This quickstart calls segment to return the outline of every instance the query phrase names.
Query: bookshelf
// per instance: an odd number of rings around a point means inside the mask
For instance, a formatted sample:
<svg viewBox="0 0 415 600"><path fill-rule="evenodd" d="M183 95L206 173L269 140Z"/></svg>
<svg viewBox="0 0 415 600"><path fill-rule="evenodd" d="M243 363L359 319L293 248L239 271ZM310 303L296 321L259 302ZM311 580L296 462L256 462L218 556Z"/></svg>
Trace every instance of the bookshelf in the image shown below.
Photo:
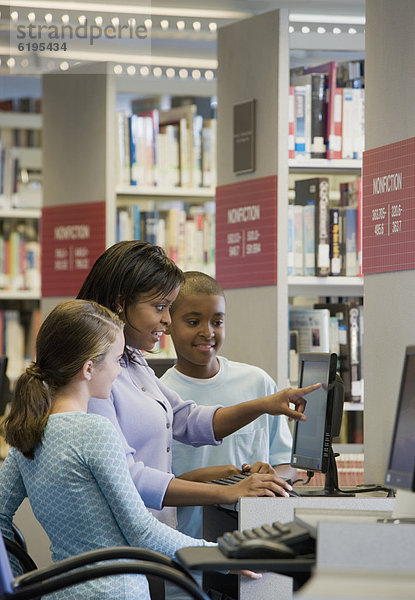
<svg viewBox="0 0 415 600"><path fill-rule="evenodd" d="M26 146L27 143L39 144L42 125L42 115L38 113L16 112L12 110L0 111L0 134L2 159L1 163L0 228L0 353L8 356L7 374L13 384L27 362L34 358L34 341L39 323L40 314L39 310L41 294L40 269L40 249L39 238L42 196L41 183L42 161L42 151L40 146Z"/></svg>
<svg viewBox="0 0 415 600"><path fill-rule="evenodd" d="M363 277L342 277L288 276L287 247L288 202L292 200L295 180L326 176L335 182L331 186L330 197L339 198L340 192L336 191L338 182L359 178L361 170L361 160L341 159L336 160L288 158L289 86L289 66L288 13L284 8L224 27L218 33L218 186L241 191L241 184L276 176L277 238L276 284L251 287L228 287L226 291L227 301L227 336L223 353L235 360L256 364L271 374L281 389L289 384L289 363L285 349L289 349L288 330L289 301L295 296L342 297L363 298ZM234 105L252 98L256 100L256 170L248 174L235 174L232 163L233 147L232 113ZM346 403L345 411L355 414L362 413L363 402Z"/></svg>
<svg viewBox="0 0 415 600"><path fill-rule="evenodd" d="M127 220L134 207L138 212L155 211L168 211L170 207L182 206L189 212L192 206L195 212L202 210L204 205L212 205L214 201L214 190L208 187L173 187L166 185L147 185L139 181L134 185L128 185L129 176L120 164L120 139L127 140L125 124L120 128L120 113L129 113L125 109L116 111L117 105L125 104L125 100L117 103L116 79L110 65L102 64L98 70L96 66L74 68L70 77L52 73L44 76L43 87L45 158L45 179L44 208L82 205L86 203L99 203L105 213L105 237L101 249L95 248L90 255L90 263L105 249L117 241L118 222L117 217L120 211L125 211ZM49 296L42 298L42 308L47 312L58 300L58 296ZM78 283L74 283L74 294L80 286L87 272L78 273ZM86 138L86 143L79 143Z"/></svg>

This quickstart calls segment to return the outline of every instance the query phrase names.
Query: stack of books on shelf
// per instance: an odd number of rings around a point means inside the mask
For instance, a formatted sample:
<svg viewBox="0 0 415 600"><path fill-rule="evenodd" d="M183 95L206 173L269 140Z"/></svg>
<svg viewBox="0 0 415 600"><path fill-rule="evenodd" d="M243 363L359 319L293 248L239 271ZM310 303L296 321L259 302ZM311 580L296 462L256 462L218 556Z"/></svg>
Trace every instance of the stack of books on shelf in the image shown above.
<svg viewBox="0 0 415 600"><path fill-rule="evenodd" d="M161 202L157 204L157 209L143 210L138 203L130 207L118 207L117 212L117 241L132 239L143 240L163 247L170 258L184 270L199 270L214 276L215 268L215 207L214 202L206 202L202 205L188 205L180 201L172 201L165 204Z"/></svg>
<svg viewBox="0 0 415 600"><path fill-rule="evenodd" d="M339 64L332 62L314 67L292 69L290 76L289 101L289 158L296 159L324 158L331 159L361 159L364 148L364 103L365 99L364 80L364 61L351 61Z"/></svg>
<svg viewBox="0 0 415 600"><path fill-rule="evenodd" d="M299 374L295 370L295 356L303 352L335 352L338 357L338 370L344 382L345 388L345 402L363 402L363 362L362 358L363 330L363 307L358 301L351 301L339 302L317 303L312 306L303 306L291 305L289 313L290 343L290 350L292 369L290 376L292 383L297 383Z"/></svg>
<svg viewBox="0 0 415 600"><path fill-rule="evenodd" d="M33 152L40 151L41 145L41 129L17 128L5 125L0 128L0 208L27 207L39 208L41 204L41 191L42 177L40 165L40 160L34 157ZM10 113L14 112L23 113L40 113L41 107L41 100L33 98L21 98L17 99L0 101L0 113ZM26 150L26 158L22 160L22 154Z"/></svg>
<svg viewBox="0 0 415 600"><path fill-rule="evenodd" d="M144 187L175 188L213 188L216 184L216 120L212 118L207 119L198 114L196 104L172 107L169 111L149 107L139 103L133 103L132 115L126 110L117 112L117 160L118 184Z"/></svg>
<svg viewBox="0 0 415 600"><path fill-rule="evenodd" d="M326 176L296 181L294 203L288 206L288 274L298 276L346 276L353 277L362 275L362 226L361 179L340 183L339 200L334 201L329 198L329 181Z"/></svg>
<svg viewBox="0 0 415 600"><path fill-rule="evenodd" d="M11 290L16 291L29 290L40 294L41 284L40 256L41 252L36 223L30 219L26 220L17 220L10 218L0 220L0 290Z"/></svg>

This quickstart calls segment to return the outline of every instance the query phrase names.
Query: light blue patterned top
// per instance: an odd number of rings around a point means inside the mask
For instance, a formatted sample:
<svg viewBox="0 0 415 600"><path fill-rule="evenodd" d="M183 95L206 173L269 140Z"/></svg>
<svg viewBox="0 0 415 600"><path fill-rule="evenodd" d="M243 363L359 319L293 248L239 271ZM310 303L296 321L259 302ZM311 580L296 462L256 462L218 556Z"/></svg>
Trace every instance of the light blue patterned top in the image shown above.
<svg viewBox="0 0 415 600"><path fill-rule="evenodd" d="M211 545L203 540L197 540L184 535L157 521L146 508L132 481L119 435L108 419L101 416L79 412L51 414L45 429L43 441L36 450L34 460L26 459L16 448L11 449L0 471L0 525L3 533L11 539L11 521L17 509L27 494L35 515L49 536L53 560L57 561L85 551L112 546L130 545L153 549L173 558L177 549L187 546ZM65 590L47 597L63 599L149 600L147 580L144 576L122 575L98 580Z"/></svg>

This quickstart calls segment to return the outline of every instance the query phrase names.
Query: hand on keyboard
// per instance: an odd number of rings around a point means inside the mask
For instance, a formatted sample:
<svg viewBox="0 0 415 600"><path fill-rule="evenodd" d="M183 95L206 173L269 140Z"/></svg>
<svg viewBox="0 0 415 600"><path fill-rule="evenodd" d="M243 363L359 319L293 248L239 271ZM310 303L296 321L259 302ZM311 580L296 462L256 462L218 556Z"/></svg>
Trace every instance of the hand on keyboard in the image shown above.
<svg viewBox="0 0 415 600"><path fill-rule="evenodd" d="M223 498L222 503L231 503L235 502L242 497L267 496L280 496L289 497L292 492L292 487L285 479L278 477L275 473L256 473L252 474L246 473L242 473L231 476L213 480L207 483L218 484L224 486L229 486L225 493L226 498Z"/></svg>
<svg viewBox="0 0 415 600"><path fill-rule="evenodd" d="M275 521L272 525L266 524L255 528L242 531L236 531L224 533L217 541L220 549L227 557L234 558L292 558L299 554L307 554L314 551L314 541L311 537L307 529L293 520L292 522L283 524Z"/></svg>

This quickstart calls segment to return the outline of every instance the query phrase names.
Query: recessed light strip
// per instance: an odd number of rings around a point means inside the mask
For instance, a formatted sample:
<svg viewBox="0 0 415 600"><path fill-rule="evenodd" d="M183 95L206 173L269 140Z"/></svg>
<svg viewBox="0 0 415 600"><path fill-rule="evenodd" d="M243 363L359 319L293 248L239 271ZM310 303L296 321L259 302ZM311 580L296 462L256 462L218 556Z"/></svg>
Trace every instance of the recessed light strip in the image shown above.
<svg viewBox="0 0 415 600"><path fill-rule="evenodd" d="M317 23L329 23L357 25L365 25L365 17L363 16L349 15L351 16L341 15L332 15L312 14L308 14L290 13L289 18L289 22Z"/></svg>
<svg viewBox="0 0 415 600"><path fill-rule="evenodd" d="M210 18L215 20L222 19L241 19L252 15L251 13L238 11L201 9L178 7L171 8L152 6L150 3L148 6L128 4L112 5L101 3L96 3L86 2L80 3L71 1L37 0L11 0L11 6L52 10L87 11L111 13L135 14L148 15L148 14L169 16Z"/></svg>

